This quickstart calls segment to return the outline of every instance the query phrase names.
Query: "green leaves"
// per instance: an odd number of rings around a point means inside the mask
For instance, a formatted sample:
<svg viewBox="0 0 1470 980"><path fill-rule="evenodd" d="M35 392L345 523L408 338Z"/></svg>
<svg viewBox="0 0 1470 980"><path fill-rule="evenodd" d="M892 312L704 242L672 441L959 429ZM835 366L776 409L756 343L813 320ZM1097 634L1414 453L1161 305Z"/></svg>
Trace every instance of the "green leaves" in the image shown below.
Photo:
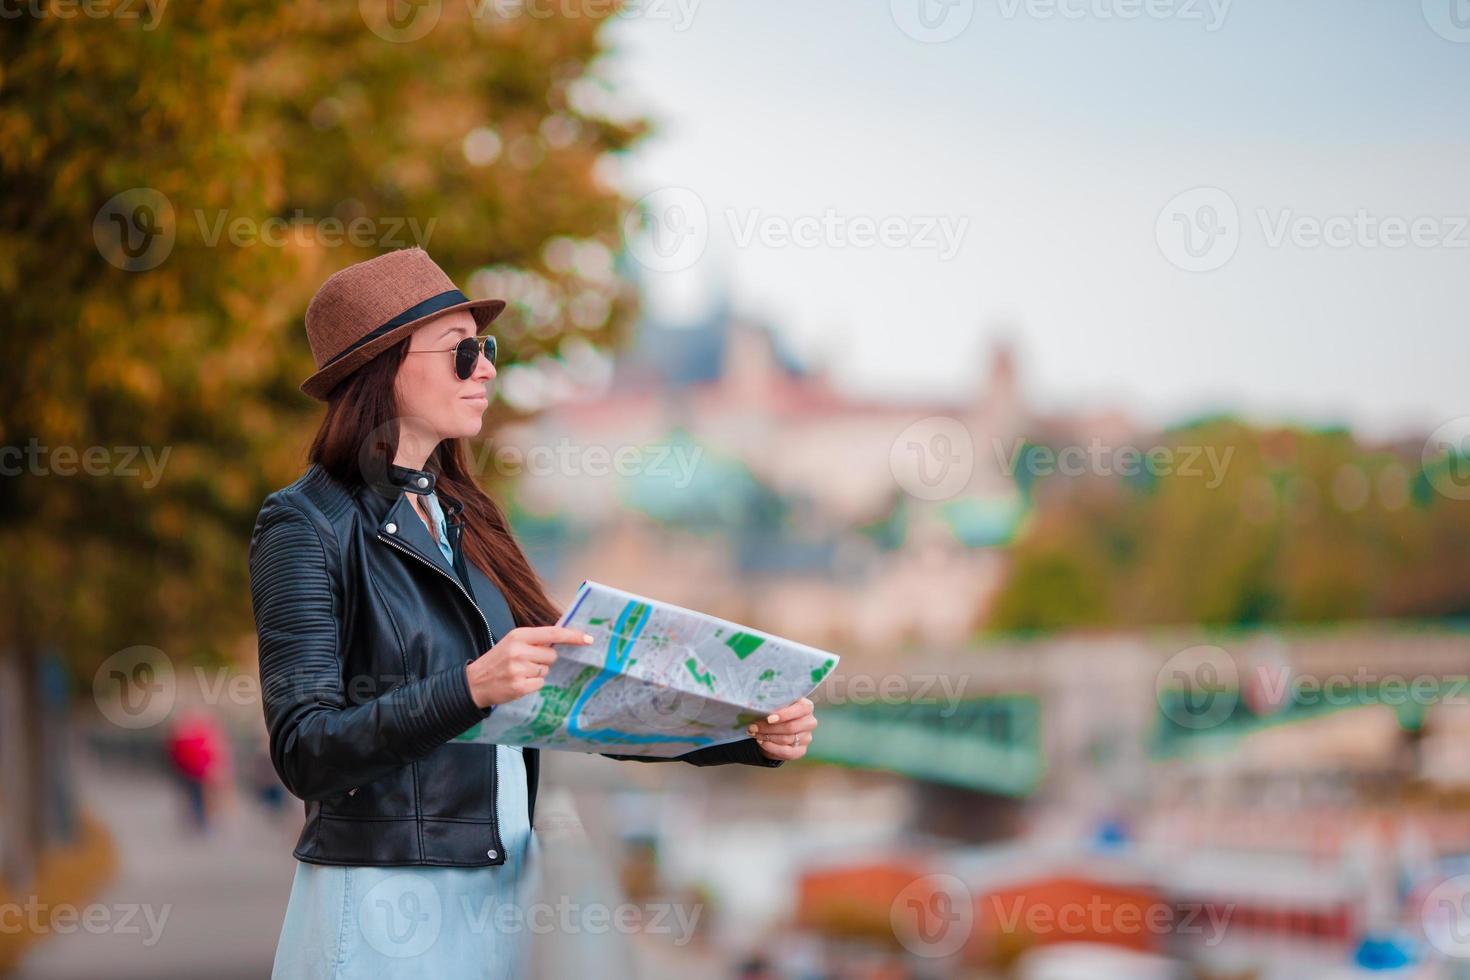
<svg viewBox="0 0 1470 980"><path fill-rule="evenodd" d="M1224 626L1405 616L1463 616L1470 612L1470 504L1434 492L1422 507L1412 503L1411 488L1419 479L1418 445L1396 450L1364 447L1345 432L1252 428L1226 419L1158 435L1172 458L1229 461L1218 466L1177 467L1142 486L1117 475L1046 476L1029 532L1014 544L1010 576L992 608L989 626L999 630L1197 624Z"/></svg>
<svg viewBox="0 0 1470 980"><path fill-rule="evenodd" d="M546 267L545 245L558 238L615 246L623 201L593 178L599 156L626 149L643 127L585 117L566 95L602 52L596 18L493 23L494 5L445 4L432 31L408 43L386 41L363 21L357 4L168 3L149 18L25 16L0 33L0 301L6 320L0 334L0 446L101 447L116 461L126 446L167 460L156 486L118 467L0 474L0 549L45 560L7 562L0 574L0 625L23 646L49 636L85 667L130 644L149 642L179 656L228 656L250 629L244 556L259 501L300 474L320 406L296 390L313 368L301 319L312 292L335 270L388 250L422 244L462 287L473 293L477 268L522 269L570 294L587 288L572 270ZM515 359L555 350L566 333L605 343L629 311L619 292L604 304L581 304L577 323L560 311L506 354ZM505 335L513 335L517 296L508 296Z"/></svg>

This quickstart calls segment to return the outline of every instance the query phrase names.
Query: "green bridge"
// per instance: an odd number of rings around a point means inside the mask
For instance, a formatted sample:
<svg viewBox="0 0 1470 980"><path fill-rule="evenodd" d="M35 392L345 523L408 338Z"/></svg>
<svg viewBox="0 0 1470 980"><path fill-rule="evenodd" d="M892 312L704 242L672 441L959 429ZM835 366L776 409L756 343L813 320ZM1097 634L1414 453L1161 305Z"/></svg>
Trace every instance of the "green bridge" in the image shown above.
<svg viewBox="0 0 1470 980"><path fill-rule="evenodd" d="M1239 689L1227 688L1205 693L1172 690L1161 693L1159 714L1148 747L1155 758L1176 758L1226 749L1247 735L1270 728L1306 722L1346 710L1376 705L1386 707L1395 712L1400 727L1407 732L1420 731L1430 706L1446 698L1465 698L1470 688L1464 680L1427 682L1421 679L1412 683L1345 685L1338 691L1313 685L1295 685L1280 706L1258 712L1251 709Z"/></svg>
<svg viewBox="0 0 1470 980"><path fill-rule="evenodd" d="M825 762L897 772L910 777L1014 797L1026 797L1039 786L1045 772L1039 699L1031 695L998 695L945 704L924 702L820 705L819 735L808 749L808 757Z"/></svg>
<svg viewBox="0 0 1470 980"><path fill-rule="evenodd" d="M1027 797L1039 788L1047 772L1045 729L1046 698L1038 694L998 694L949 703L880 703L819 705L820 730L807 755L817 761L897 773L911 778L1015 798ZM1466 697L1470 689L1464 681L1439 681L1410 688L1398 685L1363 685L1332 694L1296 686L1280 705L1256 714L1238 689L1222 689L1209 692L1163 691L1154 701L1152 718L1135 728L1147 754L1157 760L1228 751L1247 735L1276 726L1305 723L1338 712L1376 704L1392 708L1405 731L1418 731L1430 706L1445 697Z"/></svg>

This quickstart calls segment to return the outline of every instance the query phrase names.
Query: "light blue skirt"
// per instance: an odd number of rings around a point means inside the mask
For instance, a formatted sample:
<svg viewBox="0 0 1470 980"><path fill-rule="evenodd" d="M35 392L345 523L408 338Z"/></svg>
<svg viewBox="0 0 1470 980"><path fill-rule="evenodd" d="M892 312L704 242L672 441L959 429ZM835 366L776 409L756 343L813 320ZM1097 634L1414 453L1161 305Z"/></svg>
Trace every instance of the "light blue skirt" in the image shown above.
<svg viewBox="0 0 1470 980"><path fill-rule="evenodd" d="M485 868L389 867L336 867L298 862L271 975L276 980L388 980L392 978L465 977L504 980L525 976L527 950L535 922L528 907L536 900L538 843L529 828L524 759L519 748L498 745L497 809L506 859L503 865Z"/></svg>

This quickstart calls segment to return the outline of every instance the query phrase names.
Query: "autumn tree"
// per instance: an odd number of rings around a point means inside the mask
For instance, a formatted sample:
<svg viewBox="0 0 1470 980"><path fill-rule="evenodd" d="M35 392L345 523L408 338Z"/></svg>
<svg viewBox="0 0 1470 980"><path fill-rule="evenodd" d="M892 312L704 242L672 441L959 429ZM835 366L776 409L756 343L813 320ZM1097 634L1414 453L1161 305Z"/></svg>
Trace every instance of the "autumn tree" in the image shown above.
<svg viewBox="0 0 1470 980"><path fill-rule="evenodd" d="M301 318L314 288L334 270L394 248L421 245L472 295L494 293L512 304L495 329L510 360L555 353L568 335L606 343L624 327L631 301L609 272L625 202L606 179L608 160L644 132L642 120L613 121L612 94L599 76L601 6L548 18L482 4L205 3L29 6L0 31L0 297L5 385L0 386L0 549L0 645L27 685L37 647L54 643L84 682L110 653L139 643L158 647L176 662L229 656L250 638L246 545L262 497L298 476L321 406L296 390L312 367Z"/></svg>

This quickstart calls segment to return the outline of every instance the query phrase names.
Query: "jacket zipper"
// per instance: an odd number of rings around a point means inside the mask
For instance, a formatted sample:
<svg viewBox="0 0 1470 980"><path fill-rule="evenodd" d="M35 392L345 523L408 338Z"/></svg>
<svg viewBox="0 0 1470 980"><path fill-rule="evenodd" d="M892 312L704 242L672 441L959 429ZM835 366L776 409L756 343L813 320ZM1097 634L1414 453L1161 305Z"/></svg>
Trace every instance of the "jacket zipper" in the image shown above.
<svg viewBox="0 0 1470 980"><path fill-rule="evenodd" d="M421 556L407 546L390 537L386 537L379 533L378 539L411 556L448 580L451 581L476 611L490 638L490 646L496 643L493 631L471 595L457 579L430 561Z"/></svg>
<svg viewBox="0 0 1470 980"><path fill-rule="evenodd" d="M490 639L490 647L495 645L494 633L487 620L464 585L435 564L419 555L407 546L392 538L386 537L380 532L377 537L381 541L414 558L453 583L475 609ZM492 782L491 786L492 832L496 847L496 853L500 862L505 860L504 846L499 833L498 808L498 756L499 746L497 745L492 757Z"/></svg>

